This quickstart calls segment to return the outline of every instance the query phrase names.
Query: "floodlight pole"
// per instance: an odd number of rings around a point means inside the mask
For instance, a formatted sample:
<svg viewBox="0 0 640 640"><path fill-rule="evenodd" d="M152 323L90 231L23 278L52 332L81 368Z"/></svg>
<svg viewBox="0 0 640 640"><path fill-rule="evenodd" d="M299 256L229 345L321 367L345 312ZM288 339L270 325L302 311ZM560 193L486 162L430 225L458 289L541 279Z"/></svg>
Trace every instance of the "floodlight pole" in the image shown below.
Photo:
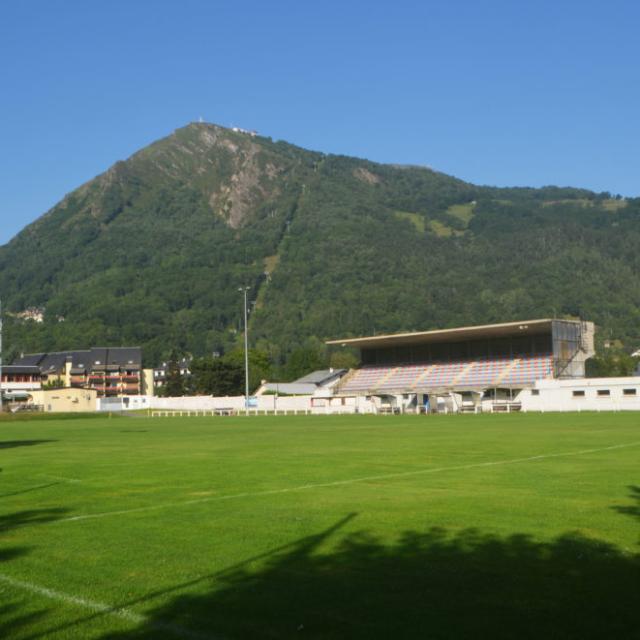
<svg viewBox="0 0 640 640"><path fill-rule="evenodd" d="M248 411L249 407L248 403L249 397L249 374L248 351L248 322L247 299L247 295L250 287L240 287L238 290L243 292L244 298L244 349L245 371L245 415L248 415Z"/></svg>

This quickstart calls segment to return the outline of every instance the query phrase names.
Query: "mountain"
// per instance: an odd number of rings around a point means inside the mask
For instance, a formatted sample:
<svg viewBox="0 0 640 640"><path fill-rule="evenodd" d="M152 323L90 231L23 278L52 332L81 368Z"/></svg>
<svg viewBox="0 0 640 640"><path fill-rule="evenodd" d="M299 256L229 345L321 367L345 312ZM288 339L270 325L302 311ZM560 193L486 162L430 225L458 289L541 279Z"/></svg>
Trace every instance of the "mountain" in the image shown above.
<svg viewBox="0 0 640 640"><path fill-rule="evenodd" d="M640 347L640 202L569 188L500 188L476 186L426 168L378 164L364 160L310 151L249 133L195 122L145 148L77 189L0 249L0 291L8 313L7 343L13 352L128 344L142 345L147 365L167 356L173 347L196 355L228 350L238 342L242 310L241 286L251 286L250 299L256 303L250 321L251 343L269 351L276 362L283 362L297 346L336 336L440 327L547 316L580 316L596 321L607 338L616 339L629 349ZM34 310L43 310L44 322L25 319Z"/></svg>

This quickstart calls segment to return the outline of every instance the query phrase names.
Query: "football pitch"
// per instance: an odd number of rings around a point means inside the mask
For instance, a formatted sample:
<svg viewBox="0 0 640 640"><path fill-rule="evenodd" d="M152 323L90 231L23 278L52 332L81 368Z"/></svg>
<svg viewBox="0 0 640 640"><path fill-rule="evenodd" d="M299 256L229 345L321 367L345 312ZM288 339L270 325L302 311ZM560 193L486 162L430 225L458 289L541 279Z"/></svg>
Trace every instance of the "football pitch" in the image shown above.
<svg viewBox="0 0 640 640"><path fill-rule="evenodd" d="M640 414L583 413L534 415L151 418L146 417L0 420L0 638L46 638L229 638L640 638Z"/></svg>

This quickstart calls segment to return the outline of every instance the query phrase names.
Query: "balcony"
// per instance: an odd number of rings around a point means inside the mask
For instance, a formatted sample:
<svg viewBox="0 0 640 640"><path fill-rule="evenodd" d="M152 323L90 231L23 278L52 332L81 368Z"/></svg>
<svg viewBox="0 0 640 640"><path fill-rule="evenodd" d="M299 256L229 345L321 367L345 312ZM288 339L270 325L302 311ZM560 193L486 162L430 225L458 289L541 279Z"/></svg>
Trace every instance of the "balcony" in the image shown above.
<svg viewBox="0 0 640 640"><path fill-rule="evenodd" d="M27 382L3 381L2 386L3 391L35 390L41 389L41 383L32 381Z"/></svg>

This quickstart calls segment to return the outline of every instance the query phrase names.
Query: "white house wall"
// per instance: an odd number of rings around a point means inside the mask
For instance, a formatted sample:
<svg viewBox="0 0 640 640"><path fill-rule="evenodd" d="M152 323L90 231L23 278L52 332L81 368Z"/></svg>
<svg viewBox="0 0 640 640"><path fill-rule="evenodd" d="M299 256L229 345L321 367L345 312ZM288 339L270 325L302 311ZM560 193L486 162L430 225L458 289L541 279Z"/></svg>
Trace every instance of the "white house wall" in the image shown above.
<svg viewBox="0 0 640 640"><path fill-rule="evenodd" d="M597 378L577 380L538 380L534 388L521 391L516 399L521 402L523 411L614 411L633 410L640 411L640 377L627 377L623 378ZM635 389L635 395L624 395L624 389ZM599 395L597 391L608 391L609 395ZM573 394L584 391L584 396Z"/></svg>

